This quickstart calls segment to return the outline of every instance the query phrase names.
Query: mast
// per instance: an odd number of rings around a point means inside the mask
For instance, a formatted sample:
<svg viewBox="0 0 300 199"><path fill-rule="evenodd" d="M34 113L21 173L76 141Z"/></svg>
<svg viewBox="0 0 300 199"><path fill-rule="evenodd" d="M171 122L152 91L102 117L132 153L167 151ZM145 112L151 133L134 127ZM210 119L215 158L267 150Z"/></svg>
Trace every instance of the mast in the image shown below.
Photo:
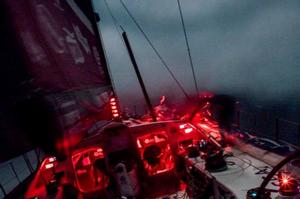
<svg viewBox="0 0 300 199"><path fill-rule="evenodd" d="M126 33L127 32L123 31L122 36L123 38L127 49L130 57L130 59L132 63L137 76L139 82L145 99L147 106L150 112L151 116L154 122L155 120L156 122L156 117L148 94L144 83L141 75L137 64L131 47Z"/></svg>
<svg viewBox="0 0 300 199"><path fill-rule="evenodd" d="M196 78L195 73L193 62L191 55L188 39L188 38L185 25L184 21L181 7L180 0L177 0L177 2L179 10L181 22L184 34L185 41L187 48L189 59L190 64L192 71L193 78L196 92L197 95L199 91Z"/></svg>

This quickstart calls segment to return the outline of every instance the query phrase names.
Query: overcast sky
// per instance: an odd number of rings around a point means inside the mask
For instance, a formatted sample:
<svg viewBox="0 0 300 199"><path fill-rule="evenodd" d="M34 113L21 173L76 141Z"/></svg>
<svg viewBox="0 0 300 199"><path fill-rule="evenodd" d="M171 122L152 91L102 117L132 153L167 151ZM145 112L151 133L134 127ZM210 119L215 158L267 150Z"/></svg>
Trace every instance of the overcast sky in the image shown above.
<svg viewBox="0 0 300 199"><path fill-rule="evenodd" d="M300 92L300 0L294 0L190 0L181 0L182 10L185 22L198 85L201 90L210 90L221 93L230 94L236 96L246 96L253 99L264 100L297 100ZM188 93L194 94L195 90L181 23L178 7L176 0L123 0L128 8L149 37L157 49ZM141 33L126 13L119 0L107 0L112 12L121 26L126 30L146 85L152 99L157 101L159 95L164 94L172 98L180 100L184 97L151 48ZM141 92L124 44L105 5L104 0L94 0L95 9L99 13L101 20L100 27L114 85L123 105L139 103L142 98Z"/></svg>

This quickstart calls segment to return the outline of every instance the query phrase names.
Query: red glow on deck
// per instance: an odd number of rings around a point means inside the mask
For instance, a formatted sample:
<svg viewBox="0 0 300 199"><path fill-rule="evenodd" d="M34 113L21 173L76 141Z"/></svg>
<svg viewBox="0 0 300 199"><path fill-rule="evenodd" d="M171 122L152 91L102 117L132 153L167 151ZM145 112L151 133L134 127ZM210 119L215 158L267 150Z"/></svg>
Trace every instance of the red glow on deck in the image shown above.
<svg viewBox="0 0 300 199"><path fill-rule="evenodd" d="M55 175L57 164L58 164L55 157L46 157L42 162L35 176L26 193L24 198L32 198L36 195L40 195L44 193L45 192L46 194L46 185L50 183L55 182Z"/></svg>
<svg viewBox="0 0 300 199"><path fill-rule="evenodd" d="M144 167L150 177L151 176L156 175L162 173L167 172L173 169L175 165L174 158L172 154L170 146L168 142L168 140L167 133L164 131L160 131L162 132L157 132L151 133L141 136L137 138L137 147L138 147L141 158L144 164Z"/></svg>
<svg viewBox="0 0 300 199"><path fill-rule="evenodd" d="M85 159L84 157L82 162L83 166L87 166L91 165L91 161L89 157L85 157Z"/></svg>
<svg viewBox="0 0 300 199"><path fill-rule="evenodd" d="M187 188L187 184L182 181L180 181L179 191L180 190L181 191L185 191Z"/></svg>
<svg viewBox="0 0 300 199"><path fill-rule="evenodd" d="M109 182L109 178L106 174L105 170L104 155L103 149L99 147L91 147L93 148L82 149L77 151L73 153L72 158L72 162L75 173L76 185L80 191L80 192L87 193L104 190L108 186Z"/></svg>
<svg viewBox="0 0 300 199"><path fill-rule="evenodd" d="M187 154L188 153L188 149L193 146L196 142L202 139L206 139L206 137L201 133L192 125L189 123L183 123L178 125L178 132L180 132L176 135L177 149L177 154L183 155L183 156Z"/></svg>
<svg viewBox="0 0 300 199"><path fill-rule="evenodd" d="M210 125L204 124L199 123L198 125L202 128L211 132L219 133L219 130L209 126Z"/></svg>

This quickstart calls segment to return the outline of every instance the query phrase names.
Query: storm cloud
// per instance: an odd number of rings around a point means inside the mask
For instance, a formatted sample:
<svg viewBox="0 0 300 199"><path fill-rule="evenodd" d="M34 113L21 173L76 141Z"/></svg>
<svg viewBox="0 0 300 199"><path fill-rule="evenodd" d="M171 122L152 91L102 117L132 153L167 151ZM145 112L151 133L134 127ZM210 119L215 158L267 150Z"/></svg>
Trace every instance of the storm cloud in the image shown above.
<svg viewBox="0 0 300 199"><path fill-rule="evenodd" d="M198 84L200 90L210 90L215 92L237 96L246 96L253 99L262 100L299 100L300 93L300 1L294 0L287 1L275 0L253 0L249 1L239 0L181 0L182 9ZM128 8L147 34L161 55L189 94L195 94L194 86L178 8L177 0L123 0ZM131 20L118 0L107 0L112 12L121 26L126 30L146 85L152 99L157 101L159 95L164 94L175 100L181 100L184 96L176 85L138 29ZM99 25L102 35L113 82L121 101L124 106L141 103L142 95L125 47L116 27L105 5L104 0L94 0L94 5L101 18Z"/></svg>

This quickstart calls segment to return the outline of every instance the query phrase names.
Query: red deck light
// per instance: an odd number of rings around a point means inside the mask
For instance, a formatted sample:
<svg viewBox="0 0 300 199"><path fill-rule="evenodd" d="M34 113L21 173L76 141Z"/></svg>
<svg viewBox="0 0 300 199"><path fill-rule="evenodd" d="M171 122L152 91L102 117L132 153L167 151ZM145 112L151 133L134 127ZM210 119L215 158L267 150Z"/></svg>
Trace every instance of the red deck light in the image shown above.
<svg viewBox="0 0 300 199"><path fill-rule="evenodd" d="M184 129L187 125L188 124L183 124L179 125L180 130L181 129Z"/></svg>
<svg viewBox="0 0 300 199"><path fill-rule="evenodd" d="M98 149L94 152L94 157L102 157L103 158L104 157L103 150L100 148Z"/></svg>
<svg viewBox="0 0 300 199"><path fill-rule="evenodd" d="M115 97L112 97L110 100L110 105L113 119L114 118L118 118L120 116L118 108L117 101Z"/></svg>
<svg viewBox="0 0 300 199"><path fill-rule="evenodd" d="M282 184L287 185L289 183L289 179L285 178L283 179L282 180Z"/></svg>
<svg viewBox="0 0 300 199"><path fill-rule="evenodd" d="M278 176L279 176L279 181L281 186L288 186L290 182L291 178L289 175L284 173L280 172Z"/></svg>
<svg viewBox="0 0 300 199"><path fill-rule="evenodd" d="M57 160L56 159L55 157L51 157L47 160L49 160L49 162L53 162Z"/></svg>
<svg viewBox="0 0 300 199"><path fill-rule="evenodd" d="M115 118L119 117L119 114L113 114L114 119Z"/></svg>
<svg viewBox="0 0 300 199"><path fill-rule="evenodd" d="M297 180L290 175L286 173L280 172L278 173L280 188L279 190L282 195L289 196L293 196L299 193L298 188L298 184Z"/></svg>
<svg viewBox="0 0 300 199"><path fill-rule="evenodd" d="M186 128L184 131L185 134L188 134L192 132L193 130L193 128Z"/></svg>
<svg viewBox="0 0 300 199"><path fill-rule="evenodd" d="M138 148L142 148L142 146L139 139L138 141L137 139L137 144Z"/></svg>
<svg viewBox="0 0 300 199"><path fill-rule="evenodd" d="M44 167L42 167L46 169L46 170L54 167L56 163L55 160L56 162L56 157L48 157L50 158L46 158L44 161Z"/></svg>
<svg viewBox="0 0 300 199"><path fill-rule="evenodd" d="M179 127L180 131L186 133L184 134L188 134L192 132L193 132L194 129L188 124L180 124Z"/></svg>
<svg viewBox="0 0 300 199"><path fill-rule="evenodd" d="M48 164L46 164L45 167L45 169L49 169L54 167L54 164L52 163Z"/></svg>

